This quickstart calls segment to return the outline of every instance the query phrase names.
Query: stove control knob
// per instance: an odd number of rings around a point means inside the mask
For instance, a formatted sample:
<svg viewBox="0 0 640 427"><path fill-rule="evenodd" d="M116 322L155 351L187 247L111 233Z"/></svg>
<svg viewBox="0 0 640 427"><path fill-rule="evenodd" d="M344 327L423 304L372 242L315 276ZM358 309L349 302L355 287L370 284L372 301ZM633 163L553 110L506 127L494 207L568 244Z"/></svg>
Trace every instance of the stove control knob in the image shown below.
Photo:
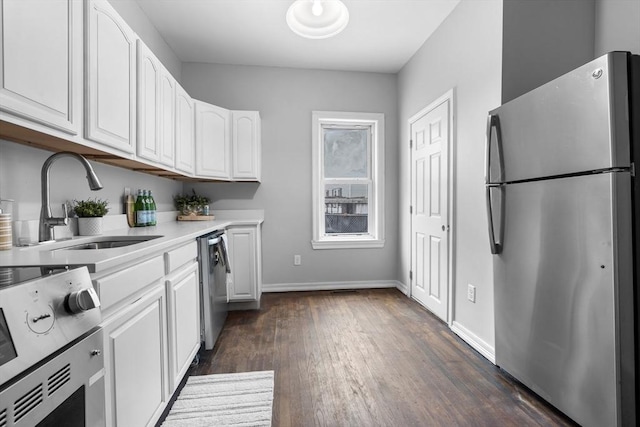
<svg viewBox="0 0 640 427"><path fill-rule="evenodd" d="M65 297L64 306L66 311L72 314L77 314L100 306L100 302L98 298L97 294L93 288L88 288L69 294Z"/></svg>

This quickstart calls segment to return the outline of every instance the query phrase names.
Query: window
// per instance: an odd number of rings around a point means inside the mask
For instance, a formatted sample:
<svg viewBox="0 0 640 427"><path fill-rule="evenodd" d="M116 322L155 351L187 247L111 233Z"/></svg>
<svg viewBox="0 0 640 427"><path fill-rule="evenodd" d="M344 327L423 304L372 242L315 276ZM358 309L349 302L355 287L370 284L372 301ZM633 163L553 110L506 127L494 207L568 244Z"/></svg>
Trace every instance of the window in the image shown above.
<svg viewBox="0 0 640 427"><path fill-rule="evenodd" d="M384 247L383 195L384 114L373 113L313 112L312 118L313 170L313 236L312 245L315 249Z"/></svg>

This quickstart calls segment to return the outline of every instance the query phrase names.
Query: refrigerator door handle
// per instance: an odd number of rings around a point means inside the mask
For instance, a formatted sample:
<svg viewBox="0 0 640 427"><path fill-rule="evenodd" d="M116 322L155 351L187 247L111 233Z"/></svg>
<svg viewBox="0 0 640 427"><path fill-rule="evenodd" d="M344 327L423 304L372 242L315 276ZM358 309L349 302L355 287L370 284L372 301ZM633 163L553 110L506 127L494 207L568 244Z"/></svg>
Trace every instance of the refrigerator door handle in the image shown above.
<svg viewBox="0 0 640 427"><path fill-rule="evenodd" d="M502 140L499 116L495 115L489 114L487 118L485 149L485 184L489 184L497 182L504 182L504 163L502 149ZM493 129L495 129L496 151L498 166L498 174L497 181L492 180L491 173L492 159L491 154Z"/></svg>
<svg viewBox="0 0 640 427"><path fill-rule="evenodd" d="M490 248L493 255L502 253L502 239L504 220L504 192L501 184L488 184L486 187L486 202L487 210L488 228ZM491 193L492 189L496 189L500 190L500 213L498 231L498 240L496 241L494 222L493 207Z"/></svg>

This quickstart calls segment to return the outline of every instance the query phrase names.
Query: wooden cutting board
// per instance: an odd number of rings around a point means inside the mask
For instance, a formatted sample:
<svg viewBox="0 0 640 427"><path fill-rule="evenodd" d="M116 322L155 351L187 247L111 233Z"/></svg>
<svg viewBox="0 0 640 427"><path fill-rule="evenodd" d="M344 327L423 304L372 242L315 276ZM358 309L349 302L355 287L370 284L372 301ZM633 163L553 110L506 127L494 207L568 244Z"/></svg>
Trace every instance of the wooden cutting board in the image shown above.
<svg viewBox="0 0 640 427"><path fill-rule="evenodd" d="M177 218L178 221L211 221L215 219L215 215L179 215Z"/></svg>

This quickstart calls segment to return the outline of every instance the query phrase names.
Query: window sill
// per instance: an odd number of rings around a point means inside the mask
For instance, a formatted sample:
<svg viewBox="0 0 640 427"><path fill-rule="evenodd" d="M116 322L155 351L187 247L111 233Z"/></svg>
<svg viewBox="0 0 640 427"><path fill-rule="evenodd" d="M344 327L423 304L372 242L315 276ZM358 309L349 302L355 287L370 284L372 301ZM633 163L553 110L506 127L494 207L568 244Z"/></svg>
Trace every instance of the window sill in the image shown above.
<svg viewBox="0 0 640 427"><path fill-rule="evenodd" d="M320 249L353 249L376 248L383 248L386 240L374 239L368 240L311 240L313 250Z"/></svg>

